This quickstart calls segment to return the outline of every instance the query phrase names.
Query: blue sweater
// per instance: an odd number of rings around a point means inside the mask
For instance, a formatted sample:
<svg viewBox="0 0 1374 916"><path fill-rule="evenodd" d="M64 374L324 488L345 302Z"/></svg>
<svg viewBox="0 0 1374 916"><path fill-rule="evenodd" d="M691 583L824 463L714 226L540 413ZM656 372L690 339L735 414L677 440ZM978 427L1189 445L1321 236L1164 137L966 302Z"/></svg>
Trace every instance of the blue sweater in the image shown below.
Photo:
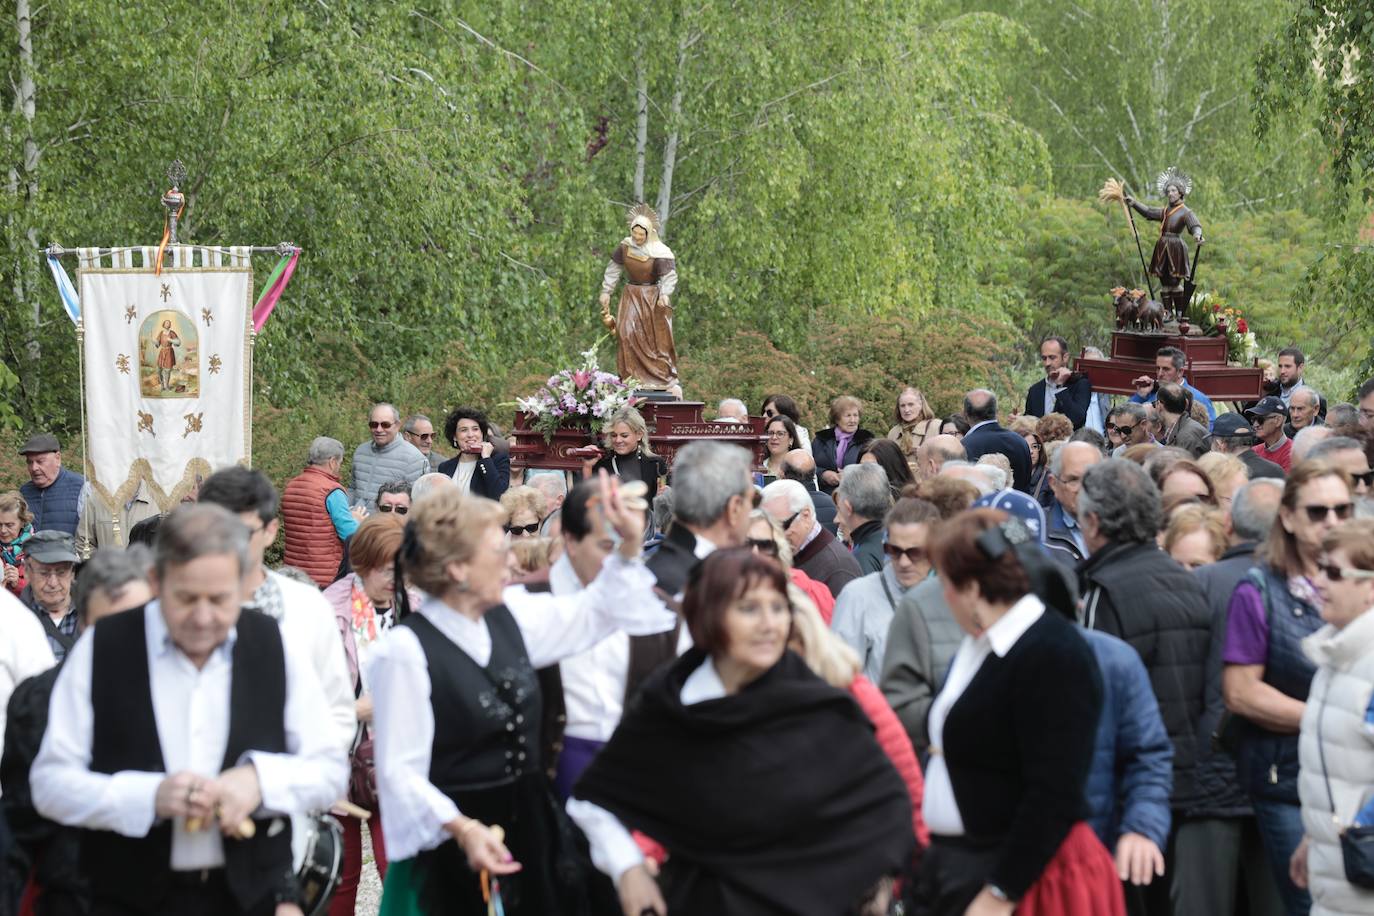
<svg viewBox="0 0 1374 916"><path fill-rule="evenodd" d="M1093 763L1084 789L1089 809L1088 821L1108 850L1113 850L1122 833L1141 833L1164 851L1171 822L1170 805L1173 747L1162 721L1148 673L1134 648L1112 635L1080 628L1079 632L1092 648L1103 677L1103 706L1094 748Z"/></svg>

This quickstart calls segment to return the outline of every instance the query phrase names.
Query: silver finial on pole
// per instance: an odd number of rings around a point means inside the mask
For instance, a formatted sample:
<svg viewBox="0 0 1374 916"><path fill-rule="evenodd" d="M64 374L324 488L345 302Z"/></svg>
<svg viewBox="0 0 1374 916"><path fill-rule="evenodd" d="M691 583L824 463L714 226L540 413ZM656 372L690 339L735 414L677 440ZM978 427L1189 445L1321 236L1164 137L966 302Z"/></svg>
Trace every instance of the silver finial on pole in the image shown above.
<svg viewBox="0 0 1374 916"><path fill-rule="evenodd" d="M178 244L178 220L185 203L185 196L180 190L181 184L185 183L187 176L185 165L181 160L175 159L171 164L166 174L172 186L161 198L161 202L168 212L168 224L169 240L171 244Z"/></svg>

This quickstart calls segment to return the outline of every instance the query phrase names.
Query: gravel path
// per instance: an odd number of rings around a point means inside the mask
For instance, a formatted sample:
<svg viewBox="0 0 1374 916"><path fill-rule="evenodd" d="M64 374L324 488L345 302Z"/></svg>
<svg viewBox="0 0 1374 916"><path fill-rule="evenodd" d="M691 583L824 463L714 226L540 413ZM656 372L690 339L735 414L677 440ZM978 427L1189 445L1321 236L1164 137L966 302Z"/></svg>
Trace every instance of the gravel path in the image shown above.
<svg viewBox="0 0 1374 916"><path fill-rule="evenodd" d="M355 916L376 916L380 906L382 886L375 867L369 829L364 825L363 834L362 869L355 907Z"/></svg>

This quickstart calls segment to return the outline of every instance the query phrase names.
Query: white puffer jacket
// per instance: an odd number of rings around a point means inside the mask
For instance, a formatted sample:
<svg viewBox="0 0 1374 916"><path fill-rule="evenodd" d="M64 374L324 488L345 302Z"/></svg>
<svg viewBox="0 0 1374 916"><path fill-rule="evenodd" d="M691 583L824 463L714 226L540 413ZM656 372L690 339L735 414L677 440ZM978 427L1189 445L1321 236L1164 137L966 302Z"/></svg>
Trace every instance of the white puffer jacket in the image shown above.
<svg viewBox="0 0 1374 916"><path fill-rule="evenodd" d="M1305 832L1309 839L1308 867L1309 885L1313 899L1312 916L1336 914L1374 914L1374 891L1352 886L1345 877L1338 827L1333 817L1330 798L1334 797L1336 818L1341 827L1348 826L1369 798L1374 797L1374 729L1365 722L1374 688L1374 612L1366 612L1339 631L1328 624L1302 641L1305 654L1318 666L1301 723L1299 791ZM1330 783L1330 797L1323 776L1322 750ZM1319 750L1318 734L1319 724L1322 746Z"/></svg>

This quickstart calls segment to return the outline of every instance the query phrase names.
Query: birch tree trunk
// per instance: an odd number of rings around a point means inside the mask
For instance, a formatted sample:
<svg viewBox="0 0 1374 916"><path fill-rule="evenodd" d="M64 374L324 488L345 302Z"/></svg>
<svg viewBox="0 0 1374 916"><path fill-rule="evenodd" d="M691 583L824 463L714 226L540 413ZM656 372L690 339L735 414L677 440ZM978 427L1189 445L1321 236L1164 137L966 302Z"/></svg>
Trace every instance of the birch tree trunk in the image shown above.
<svg viewBox="0 0 1374 916"><path fill-rule="evenodd" d="M696 40L685 35L679 40L674 88L669 111L669 132L665 143L662 173L656 210L659 217L661 229L665 231L671 214L672 188L681 123L681 111L686 78L685 69L688 50Z"/></svg>
<svg viewBox="0 0 1374 916"><path fill-rule="evenodd" d="M648 77L643 61L643 49L636 57L636 152L633 188L633 203L644 202L644 182L648 133Z"/></svg>
<svg viewBox="0 0 1374 916"><path fill-rule="evenodd" d="M16 199L17 228L21 228L29 250L17 252L14 265L14 291L17 305L21 310L28 305L32 322L28 331L27 354L35 365L42 355L37 333L41 320L40 299L25 281L25 275L31 275L25 263L26 257L37 257L37 231L27 216L35 202L38 192L37 172L40 152L32 130L36 109L33 53L31 31L31 16L29 0L16 0L17 45L19 54L19 69L14 108L23 117L24 129L22 164L18 168L12 167L9 186Z"/></svg>

